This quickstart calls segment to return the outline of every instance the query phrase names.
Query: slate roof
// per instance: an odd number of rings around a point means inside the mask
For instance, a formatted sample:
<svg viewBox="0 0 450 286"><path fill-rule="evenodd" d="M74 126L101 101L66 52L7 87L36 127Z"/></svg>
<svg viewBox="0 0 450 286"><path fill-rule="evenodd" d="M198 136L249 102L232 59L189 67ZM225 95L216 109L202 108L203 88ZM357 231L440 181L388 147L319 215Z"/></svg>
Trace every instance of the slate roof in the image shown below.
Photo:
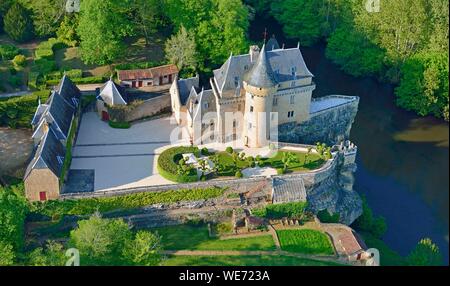
<svg viewBox="0 0 450 286"><path fill-rule="evenodd" d="M273 203L282 203L302 201L306 201L306 192L303 179L295 177L291 178L287 177L283 178L273 178Z"/></svg>
<svg viewBox="0 0 450 286"><path fill-rule="evenodd" d="M187 101L190 94L192 87L196 90L200 89L199 88L199 79L198 75L195 77L185 79L181 79L177 81L179 94L180 98L181 105L185 105Z"/></svg>
<svg viewBox="0 0 450 286"><path fill-rule="evenodd" d="M277 50L275 49L280 49L279 43L278 42L275 37L271 37L267 43L266 44L266 48L267 46L266 50L268 51Z"/></svg>
<svg viewBox="0 0 450 286"><path fill-rule="evenodd" d="M45 104L39 104L37 108L34 116L31 123L32 126L37 126L41 120L43 114L47 112L49 105Z"/></svg>
<svg viewBox="0 0 450 286"><path fill-rule="evenodd" d="M65 75L64 75L59 84L57 87L57 91L67 102L68 103L73 107L77 107L78 104L81 97L81 93L77 86Z"/></svg>
<svg viewBox="0 0 450 286"><path fill-rule="evenodd" d="M111 106L118 105L126 105L127 103L121 93L120 90L116 84L110 79L107 83L106 82L100 90L100 94L99 95L102 100L106 103Z"/></svg>
<svg viewBox="0 0 450 286"><path fill-rule="evenodd" d="M266 46L266 60L274 73L275 81L280 82L291 80L294 78L313 77L313 75L307 67L299 47L287 49L277 49L269 50ZM238 86L242 87L242 82L244 78L245 74L249 72L255 63L255 60L252 64L249 54L235 56L231 55L221 68L213 71L216 84L218 89L221 94L226 90L236 90L235 79L238 79ZM292 67L295 71L295 75L292 74Z"/></svg>
<svg viewBox="0 0 450 286"><path fill-rule="evenodd" d="M58 155L63 161L65 154L65 149L61 142L57 139L53 132L47 132L44 136L37 148L32 159L27 168L24 176L24 180L28 177L32 170L37 169L50 169L55 176L60 177L63 164L58 160Z"/></svg>
<svg viewBox="0 0 450 286"><path fill-rule="evenodd" d="M273 87L277 85L277 81L271 66L267 58L266 50L264 44L261 50L257 62L253 66L251 70L245 76L244 80L250 85L256 87L266 88Z"/></svg>
<svg viewBox="0 0 450 286"><path fill-rule="evenodd" d="M49 104L48 112L55 122L51 124L57 123L56 124L64 135L66 139L67 138L73 117L76 110L73 106L69 105L58 92L53 92Z"/></svg>

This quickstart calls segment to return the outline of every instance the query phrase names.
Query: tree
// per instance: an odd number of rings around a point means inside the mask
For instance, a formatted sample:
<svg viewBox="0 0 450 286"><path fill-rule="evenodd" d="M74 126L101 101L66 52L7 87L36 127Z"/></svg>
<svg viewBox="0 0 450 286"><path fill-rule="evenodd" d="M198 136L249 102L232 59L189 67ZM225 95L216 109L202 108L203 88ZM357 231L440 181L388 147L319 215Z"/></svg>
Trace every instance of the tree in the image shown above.
<svg viewBox="0 0 450 286"><path fill-rule="evenodd" d="M77 29L79 22L78 14L74 14L70 15L66 15L60 25L56 33L58 39L68 46L73 47L77 46L79 42L79 37L77 33Z"/></svg>
<svg viewBox="0 0 450 286"><path fill-rule="evenodd" d="M448 122L449 118L449 78L448 53L425 52L417 55L407 60L401 70L402 77L399 85L395 91L397 98L397 104L402 107L408 110L412 110L423 116L431 114L437 117L444 117Z"/></svg>
<svg viewBox="0 0 450 286"><path fill-rule="evenodd" d="M293 162L298 162L298 158L296 154L292 152L283 152L282 157L282 161L284 170L287 170L290 164L295 163Z"/></svg>
<svg viewBox="0 0 450 286"><path fill-rule="evenodd" d="M25 9L22 5L18 3L14 3L10 8L6 14L4 18L4 29L7 34L14 40L20 42L24 42L32 38L33 34L33 25L31 19L30 14L27 9Z"/></svg>
<svg viewBox="0 0 450 286"><path fill-rule="evenodd" d="M102 1L92 0L82 0L80 8L79 24L77 31L81 41L81 55L84 62L91 64L107 64L111 63L122 55L125 49L123 42L124 37L131 34L132 29L132 25L128 18L126 12L129 10L130 0L106 0Z"/></svg>
<svg viewBox="0 0 450 286"><path fill-rule="evenodd" d="M150 232L146 231L138 231L135 236L135 238L126 242L123 251L123 255L125 259L134 265L148 266L152 266L160 264L161 259L161 242L160 237Z"/></svg>
<svg viewBox="0 0 450 286"><path fill-rule="evenodd" d="M59 24L63 18L65 13L66 0L32 0L29 7L33 12L33 22L36 34L41 37L51 36L54 35L59 26Z"/></svg>
<svg viewBox="0 0 450 286"><path fill-rule="evenodd" d="M15 256L14 250L12 245L10 243L6 243L2 241L0 241L0 266L9 266L14 264Z"/></svg>
<svg viewBox="0 0 450 286"><path fill-rule="evenodd" d="M157 28L161 23L162 5L161 1L157 0L132 0L133 21L135 28L141 31L145 38L147 46L148 45L151 37L157 30Z"/></svg>
<svg viewBox="0 0 450 286"><path fill-rule="evenodd" d="M10 244L15 252L21 250L23 244L24 236L24 223L28 207L27 203L24 198L14 193L12 189L0 189L0 241L4 244Z"/></svg>
<svg viewBox="0 0 450 286"><path fill-rule="evenodd" d="M321 36L321 18L319 12L319 1L299 0L286 0L281 2L277 1L272 3L271 12L276 19L283 25L283 30L287 37L292 38L299 39L302 45L310 46L318 41Z"/></svg>
<svg viewBox="0 0 450 286"><path fill-rule="evenodd" d="M407 263L412 266L443 266L443 260L438 247L434 244L430 238L426 238L421 240L420 240L416 247L412 251L407 258Z"/></svg>
<svg viewBox="0 0 450 286"><path fill-rule="evenodd" d="M371 234L377 238L381 238L386 231L387 227L386 223L384 218L380 216L376 217L374 216L372 211L369 206L365 197L362 197L363 206L362 204L363 211L362 215L355 220L352 225L355 229L367 232Z"/></svg>
<svg viewBox="0 0 450 286"><path fill-rule="evenodd" d="M40 247L35 249L28 254L28 261L27 265L34 266L64 266L67 259L65 256L64 248L62 244L52 241L47 241L45 248Z"/></svg>
<svg viewBox="0 0 450 286"><path fill-rule="evenodd" d="M172 63L176 65L181 70L187 70L192 72L196 70L197 66L197 59L196 44L194 38L187 31L182 25L179 32L175 35L168 39L165 45L165 51L167 60Z"/></svg>
<svg viewBox="0 0 450 286"><path fill-rule="evenodd" d="M131 238L131 232L128 225L121 219L104 219L97 213L92 216L87 220L78 221L78 227L70 232L70 244L72 245L80 251L80 258L82 262L84 257L90 263L94 264L113 263L118 259L121 260L121 251L126 240Z"/></svg>

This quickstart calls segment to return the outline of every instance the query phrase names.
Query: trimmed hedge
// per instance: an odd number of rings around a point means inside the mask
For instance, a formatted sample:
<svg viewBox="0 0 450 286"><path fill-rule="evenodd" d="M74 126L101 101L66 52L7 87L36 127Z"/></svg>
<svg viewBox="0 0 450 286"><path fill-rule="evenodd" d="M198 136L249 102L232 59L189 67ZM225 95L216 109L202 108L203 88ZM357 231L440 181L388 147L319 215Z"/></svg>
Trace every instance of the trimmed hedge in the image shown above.
<svg viewBox="0 0 450 286"><path fill-rule="evenodd" d="M3 44L5 45L0 45L0 59L3 60L11 60L17 55L21 52L20 51L16 46L8 44Z"/></svg>
<svg viewBox="0 0 450 286"><path fill-rule="evenodd" d="M27 95L18 97L9 98L5 100L0 101L0 126L4 126L12 128L20 128L18 127L31 128L30 124L33 117L35 113L38 102L38 98L40 98L42 103L46 103L51 91L45 90L32 93L31 95Z"/></svg>
<svg viewBox="0 0 450 286"><path fill-rule="evenodd" d="M305 212L307 206L307 202L292 202L290 203L276 204L272 204L268 205L264 208L254 209L252 210L252 214L256 216L269 218L274 219L279 219L287 217L288 218L298 218L302 217Z"/></svg>
<svg viewBox="0 0 450 286"><path fill-rule="evenodd" d="M93 77L76 78L72 78L71 76L71 81L75 84L90 84L103 83L107 80L104 77L100 76L91 76ZM54 86L59 84L60 79L52 79L46 81L47 86Z"/></svg>
<svg viewBox="0 0 450 286"><path fill-rule="evenodd" d="M129 129L131 126L132 125L128 122L117 122L109 120L111 121L108 122L110 127L112 128L121 129Z"/></svg>
<svg viewBox="0 0 450 286"><path fill-rule="evenodd" d="M43 202L36 202L32 204L31 211L36 214L48 216L53 218L65 215L89 215L98 211L102 213L111 211L120 210L134 209L160 203L176 203L182 201L195 201L205 199L210 199L222 196L225 190L224 188L218 188L214 187L205 189L186 189L158 192L151 192L139 193L127 195L111 197L95 198L90 198L74 200L59 200Z"/></svg>
<svg viewBox="0 0 450 286"><path fill-rule="evenodd" d="M176 147L170 148L162 152L158 158L157 166L159 174L167 179L171 181L182 183L189 182L194 182L198 180L196 170L194 169L187 175L178 175L178 163L182 158L182 154L188 153L192 153L196 156L200 156L200 150L196 147L185 147Z"/></svg>

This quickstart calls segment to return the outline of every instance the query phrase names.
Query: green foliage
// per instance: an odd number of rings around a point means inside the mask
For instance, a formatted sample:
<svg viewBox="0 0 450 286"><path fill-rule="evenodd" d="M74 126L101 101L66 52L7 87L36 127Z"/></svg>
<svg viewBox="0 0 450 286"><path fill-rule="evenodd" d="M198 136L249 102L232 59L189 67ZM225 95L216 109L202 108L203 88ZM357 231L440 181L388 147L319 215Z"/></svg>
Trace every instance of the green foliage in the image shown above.
<svg viewBox="0 0 450 286"><path fill-rule="evenodd" d="M3 60L12 60L15 56L19 55L20 51L16 46L8 44L4 44L0 45L0 59Z"/></svg>
<svg viewBox="0 0 450 286"><path fill-rule="evenodd" d="M206 156L213 155L209 152L208 148L205 147L201 149L201 155Z"/></svg>
<svg viewBox="0 0 450 286"><path fill-rule="evenodd" d="M20 42L24 42L31 39L33 35L33 26L29 11L23 7L20 3L14 3L10 8L4 17L4 29L7 34L14 40Z"/></svg>
<svg viewBox="0 0 450 286"><path fill-rule="evenodd" d="M304 218L307 205L307 202L290 202L292 203L274 204L270 204L263 208L255 209L252 210L252 214L256 216L269 218L270 219L278 219L285 218L300 219Z"/></svg>
<svg viewBox="0 0 450 286"><path fill-rule="evenodd" d="M161 255L160 253L162 249L161 244L161 239L159 236L147 231L138 231L135 235L134 239L128 240L125 242L122 254L125 260L129 262L134 265L145 266L151 266L158 265L161 261Z"/></svg>
<svg viewBox="0 0 450 286"><path fill-rule="evenodd" d="M45 102L49 96L50 92L48 91L39 91L28 95L17 97L10 98L6 100L0 102L0 126L7 126L13 128L17 128L21 127L26 128L30 128L30 123L33 117L37 107L38 103L38 98L41 98L41 102Z"/></svg>
<svg viewBox="0 0 450 286"><path fill-rule="evenodd" d="M280 243L282 250L301 253L306 254L310 254L333 255L334 253L333 247L328 236L324 233L315 230L305 229L301 229L299 230L278 230L277 233Z"/></svg>
<svg viewBox="0 0 450 286"><path fill-rule="evenodd" d="M226 147L226 152L230 154L232 154L234 151L232 147L231 146L227 146L229 147Z"/></svg>
<svg viewBox="0 0 450 286"><path fill-rule="evenodd" d="M15 66L18 67L23 67L25 65L26 61L26 57L23 55L16 55L12 61Z"/></svg>
<svg viewBox="0 0 450 286"><path fill-rule="evenodd" d="M329 213L327 209L323 209L325 210L322 210L317 213L317 217L319 218L320 222L325 223L339 223L340 217L339 213L331 214Z"/></svg>
<svg viewBox="0 0 450 286"><path fill-rule="evenodd" d="M13 265L16 257L13 247L11 243L6 243L2 241L0 241L0 266L9 266Z"/></svg>
<svg viewBox="0 0 450 286"><path fill-rule="evenodd" d="M191 32L198 48L199 62L203 65L204 63L221 64L227 59L232 51L235 54L240 54L248 48L246 38L246 33L249 25L248 16L248 10L241 0L230 0L226 1L218 0L165 0L164 11L178 31L183 25L190 34Z"/></svg>
<svg viewBox="0 0 450 286"><path fill-rule="evenodd" d="M449 78L448 51L443 53L430 52L417 54L406 61L401 70L402 77L400 83L395 92L397 97L397 101L398 105L408 110L412 110L423 116L429 115L433 115L437 117L444 117L448 122L449 118Z"/></svg>
<svg viewBox="0 0 450 286"><path fill-rule="evenodd" d="M198 58L196 45L195 38L190 35L183 26L182 26L177 34L168 39L165 45L165 52L167 60L171 63L176 65L180 71L185 69L195 71L197 67L197 58Z"/></svg>
<svg viewBox="0 0 450 286"><path fill-rule="evenodd" d="M0 187L0 242L3 248L7 250L12 246L14 252L20 251L22 249L24 238L24 224L26 215L28 211L28 207L25 198L18 194L23 191L18 190L24 186L13 186L5 188ZM5 259L11 256L9 253L4 259Z"/></svg>
<svg viewBox="0 0 450 286"><path fill-rule="evenodd" d="M30 0L30 8L33 12L33 22L35 31L37 36L41 37L45 37L54 35L64 15L66 2L65 0Z"/></svg>
<svg viewBox="0 0 450 286"><path fill-rule="evenodd" d="M159 192L151 192L139 193L127 195L111 197L95 198L89 198L73 200L38 202L32 203L32 213L39 214L51 217L60 217L64 215L89 215L98 211L102 213L118 210L126 210L139 208L150 205L160 203L174 203L182 201L194 201L204 199L209 199L219 197L223 195L224 189L212 187L204 189L184 189Z"/></svg>
<svg viewBox="0 0 450 286"><path fill-rule="evenodd" d="M377 238L381 238L386 231L387 227L385 219L381 216L377 217L374 216L372 211L369 206L365 197L362 197L363 205L363 211L362 215L353 222L352 227L359 231L367 232L371 234Z"/></svg>
<svg viewBox="0 0 450 286"><path fill-rule="evenodd" d="M97 213L86 220L78 221L78 227L70 232L70 245L78 249L80 253L80 262L86 259L89 264L101 264L112 263L120 257L125 241L131 239L132 235L128 225L121 219L106 219L102 218Z"/></svg>
<svg viewBox="0 0 450 286"><path fill-rule="evenodd" d="M412 251L407 258L408 265L415 266L443 266L443 259L438 247L428 238L420 240L416 247Z"/></svg>
<svg viewBox="0 0 450 286"><path fill-rule="evenodd" d="M176 182L192 182L197 181L197 174L194 168L190 168L187 173L180 174L179 170L179 162L182 158L182 154L191 153L195 154L198 157L200 153L199 149L196 147L173 147L163 151L158 158L157 167L160 175L169 180Z"/></svg>
<svg viewBox="0 0 450 286"><path fill-rule="evenodd" d="M153 35L154 36L157 31L158 26L163 22L162 15L162 1L158 0L135 0L131 2L131 9L134 16L132 20L134 28L138 31L145 37L147 46L150 42Z"/></svg>
<svg viewBox="0 0 450 286"><path fill-rule="evenodd" d="M110 127L118 129L129 129L131 126L132 125L128 122L121 122L111 121L111 119L108 123Z"/></svg>
<svg viewBox="0 0 450 286"><path fill-rule="evenodd" d="M146 69L163 65L166 63L162 61L146 61L144 62L138 62L124 63L115 65L115 69L116 71L121 70L142 69Z"/></svg>
<svg viewBox="0 0 450 286"><path fill-rule="evenodd" d="M124 37L131 34L132 26L125 12L129 8L130 0L106 0L102 1L92 0L85 0L81 2L80 10L79 23L77 31L81 41L81 55L84 62L90 64L107 64L111 63L122 55L126 49L123 42Z"/></svg>
<svg viewBox="0 0 450 286"><path fill-rule="evenodd" d="M242 172L240 171L242 170L238 170L237 172L236 170L235 177L238 178L242 178L243 176Z"/></svg>
<svg viewBox="0 0 450 286"><path fill-rule="evenodd" d="M70 14L72 15L66 15L62 21L56 33L58 40L70 47L74 47L78 45L79 41L79 37L77 34L77 29L79 21L78 16L80 14L74 13Z"/></svg>
<svg viewBox="0 0 450 286"><path fill-rule="evenodd" d="M28 258L27 265L30 266L64 266L67 259L65 256L65 251L63 245L57 242L51 241L47 241L45 248L39 247L35 249L28 254Z"/></svg>
<svg viewBox="0 0 450 286"><path fill-rule="evenodd" d="M302 45L310 46L318 41L321 36L321 21L319 11L319 1L299 0L286 0L281 2L277 1L272 3L271 10L273 15L283 26L283 30L287 37L299 39Z"/></svg>
<svg viewBox="0 0 450 286"><path fill-rule="evenodd" d="M335 30L328 39L328 44L326 50L326 56L341 67L343 71L354 76L380 75L383 69L384 51L374 44L365 36L363 32L357 30L357 28L343 25Z"/></svg>

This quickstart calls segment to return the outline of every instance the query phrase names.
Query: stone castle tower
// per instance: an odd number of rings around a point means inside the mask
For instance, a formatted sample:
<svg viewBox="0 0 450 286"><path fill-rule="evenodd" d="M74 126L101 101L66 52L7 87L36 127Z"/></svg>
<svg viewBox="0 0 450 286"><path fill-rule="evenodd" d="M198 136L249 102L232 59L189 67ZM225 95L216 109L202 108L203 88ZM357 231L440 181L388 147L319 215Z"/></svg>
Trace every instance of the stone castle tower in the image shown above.
<svg viewBox="0 0 450 286"><path fill-rule="evenodd" d="M244 78L243 85L245 92L245 122L243 130L243 136L245 145L252 147L260 147L267 146L270 139L270 130L271 114L273 107L273 96L277 93L278 85L273 70L268 62L265 45L264 45L259 53L258 60Z"/></svg>

